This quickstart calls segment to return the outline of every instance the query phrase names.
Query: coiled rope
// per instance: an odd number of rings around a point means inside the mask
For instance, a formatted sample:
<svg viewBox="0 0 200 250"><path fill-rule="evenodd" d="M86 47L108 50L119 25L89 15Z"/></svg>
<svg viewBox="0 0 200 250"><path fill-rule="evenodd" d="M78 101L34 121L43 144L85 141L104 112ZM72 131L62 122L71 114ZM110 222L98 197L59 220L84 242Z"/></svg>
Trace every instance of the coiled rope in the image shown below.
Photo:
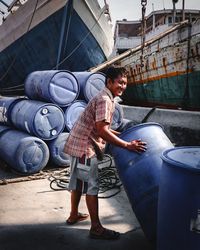
<svg viewBox="0 0 200 250"><path fill-rule="evenodd" d="M122 185L119 179L118 174L116 168L112 166L112 158L110 155L106 154L104 156L103 162L102 160L98 165L99 173L99 198L108 198L112 197L116 195L121 191L121 187ZM70 177L70 172L69 168L66 168L60 171L56 172L55 172L48 178L50 182L50 188L55 191L67 190L68 188L69 181ZM103 196L102 193L107 193L107 194Z"/></svg>

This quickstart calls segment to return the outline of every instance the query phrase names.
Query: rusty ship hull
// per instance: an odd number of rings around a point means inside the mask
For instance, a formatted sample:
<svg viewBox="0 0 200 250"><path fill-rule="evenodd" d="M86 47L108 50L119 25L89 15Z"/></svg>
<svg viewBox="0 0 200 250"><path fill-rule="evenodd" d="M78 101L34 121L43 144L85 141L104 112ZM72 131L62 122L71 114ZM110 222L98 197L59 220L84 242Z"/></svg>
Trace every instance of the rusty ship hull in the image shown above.
<svg viewBox="0 0 200 250"><path fill-rule="evenodd" d="M157 39L147 42L144 48L136 49L134 53L129 52L127 56L120 55L122 59L118 60L118 64L127 68L128 72L128 86L123 96L123 103L129 105L150 106L154 107L157 106L171 108L178 108L192 110L200 110L200 19L191 24L180 25L177 29L173 29Z"/></svg>

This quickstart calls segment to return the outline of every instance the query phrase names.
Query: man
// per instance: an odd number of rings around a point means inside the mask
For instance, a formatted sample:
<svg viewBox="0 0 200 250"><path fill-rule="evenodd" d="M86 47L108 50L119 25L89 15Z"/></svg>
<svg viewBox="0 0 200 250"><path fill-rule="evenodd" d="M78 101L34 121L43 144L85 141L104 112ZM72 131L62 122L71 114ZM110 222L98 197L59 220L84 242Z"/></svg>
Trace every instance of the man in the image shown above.
<svg viewBox="0 0 200 250"><path fill-rule="evenodd" d="M69 190L71 190L71 212L69 217L67 220L67 224L72 224L86 219L89 216L78 212L78 207L82 193L86 193L86 202L91 221L91 226L89 236L96 239L118 239L120 235L118 232L104 228L100 221L98 213L98 164L97 157L104 148L105 146L105 141L127 149L133 151L142 152L146 150L145 143L140 140L135 140L128 142L121 139L117 136L120 132L113 131L110 127L114 110L114 97L122 95L127 85L127 77L125 68L119 67L111 67L107 70L106 77L106 87L96 96L91 100L84 111L80 116L71 131L65 145L64 152L72 156L71 163L71 173L69 185Z"/></svg>

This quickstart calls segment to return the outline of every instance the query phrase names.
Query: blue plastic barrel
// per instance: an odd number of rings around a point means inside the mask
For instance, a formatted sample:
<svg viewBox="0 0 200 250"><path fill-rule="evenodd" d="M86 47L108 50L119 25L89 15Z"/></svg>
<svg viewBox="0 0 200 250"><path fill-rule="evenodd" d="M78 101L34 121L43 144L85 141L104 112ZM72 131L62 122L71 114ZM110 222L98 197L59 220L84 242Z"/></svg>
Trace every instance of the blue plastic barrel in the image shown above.
<svg viewBox="0 0 200 250"><path fill-rule="evenodd" d="M66 71L56 70L49 70L47 71L36 71L29 74L25 81L25 92L27 96L31 99L32 99L51 102L56 104L59 106L63 107L67 106L75 100L76 100L79 94L79 85L76 78L75 77L71 72L64 70Z"/></svg>
<svg viewBox="0 0 200 250"><path fill-rule="evenodd" d="M3 124L7 125L11 125L10 115L12 108L17 102L21 100L26 99L25 97L11 97L1 96L0 99L0 123Z"/></svg>
<svg viewBox="0 0 200 250"><path fill-rule="evenodd" d="M39 171L45 167L48 162L49 156L49 151L48 147L45 142L40 139L36 137L30 136L29 134L16 130L14 130L4 126L0 126L0 132L1 130L0 137L0 157L12 168L20 173L29 174L35 173Z"/></svg>
<svg viewBox="0 0 200 250"><path fill-rule="evenodd" d="M0 125L0 135L8 130L11 130L12 128L8 126L2 125Z"/></svg>
<svg viewBox="0 0 200 250"><path fill-rule="evenodd" d="M87 101L87 102L89 101L101 91L105 86L105 75L102 73L81 72L80 72L73 72L73 73L77 79L80 86L80 94L78 99L83 99Z"/></svg>
<svg viewBox="0 0 200 250"><path fill-rule="evenodd" d="M136 139L140 139L143 141L147 142L147 152L139 153L131 151L112 145L110 149L114 158L115 163L118 170L119 176L122 182L134 212L147 238L155 243L157 230L157 215L158 193L162 161L160 156L161 156L162 151L173 147L173 145L168 138L159 124L155 123L145 123L143 124L137 125L121 133L119 137L126 141L130 141Z"/></svg>
<svg viewBox="0 0 200 250"><path fill-rule="evenodd" d="M184 250L200 250L200 147L191 147L178 147L173 149L167 150L162 154L163 164L161 176L158 207L158 250L175 250L179 249Z"/></svg>
<svg viewBox="0 0 200 250"><path fill-rule="evenodd" d="M68 137L69 133L64 132L60 134L59 134L57 138L48 142L49 149L50 153L50 158L52 162L53 163L58 166L65 166L65 167L70 165L70 156L67 154L63 152L63 151L67 137Z"/></svg>
<svg viewBox="0 0 200 250"><path fill-rule="evenodd" d="M113 130L117 130L122 124L123 120L123 111L122 106L118 103L116 101L115 106L115 110L114 110L112 122L111 127Z"/></svg>
<svg viewBox="0 0 200 250"><path fill-rule="evenodd" d="M74 124L85 109L87 105L88 104L84 101L83 101L79 100L81 101L76 101L69 106L67 108L64 113L65 120L65 124L68 131L70 131L72 128Z"/></svg>
<svg viewBox="0 0 200 250"><path fill-rule="evenodd" d="M20 102L16 103L12 109L11 114L11 120L15 127L19 129L23 130L42 139L47 140L51 140L55 138L63 131L64 127L64 114L61 108L54 104L31 100L21 100Z"/></svg>
<svg viewBox="0 0 200 250"><path fill-rule="evenodd" d="M132 121L128 119L124 118L123 117L121 125L118 127L117 131L122 132L123 132L123 131L128 129L128 123L129 125ZM133 126L132 124L131 128Z"/></svg>

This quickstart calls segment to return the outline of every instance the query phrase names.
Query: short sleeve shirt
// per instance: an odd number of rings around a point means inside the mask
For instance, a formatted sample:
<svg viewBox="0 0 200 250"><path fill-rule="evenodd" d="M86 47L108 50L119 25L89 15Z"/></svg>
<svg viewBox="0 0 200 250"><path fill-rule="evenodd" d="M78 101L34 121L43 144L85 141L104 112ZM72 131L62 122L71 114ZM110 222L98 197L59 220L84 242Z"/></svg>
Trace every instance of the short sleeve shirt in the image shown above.
<svg viewBox="0 0 200 250"><path fill-rule="evenodd" d="M96 128L95 123L100 121L104 121L109 124L111 124L114 110L114 100L112 94L109 89L105 87L104 89L89 102L86 108L80 116L74 125L68 137L64 148L64 152L72 156L78 157L82 157L85 153L88 158L92 157L95 153L94 149L92 145L91 137L96 142L102 150L105 146L105 142L98 134Z"/></svg>

